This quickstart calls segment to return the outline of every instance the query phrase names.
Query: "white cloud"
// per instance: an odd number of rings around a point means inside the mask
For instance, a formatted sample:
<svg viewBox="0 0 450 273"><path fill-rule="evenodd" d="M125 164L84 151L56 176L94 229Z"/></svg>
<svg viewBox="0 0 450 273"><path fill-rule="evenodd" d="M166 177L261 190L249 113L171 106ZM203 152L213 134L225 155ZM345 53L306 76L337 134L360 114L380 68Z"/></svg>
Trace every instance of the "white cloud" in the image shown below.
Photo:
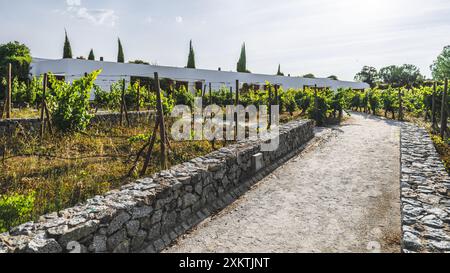
<svg viewBox="0 0 450 273"><path fill-rule="evenodd" d="M111 27L115 26L117 21L119 17L116 14L114 10L110 9L89 9L83 6L82 5L81 0L66 0L67 7L66 10L61 12L63 14L67 14L73 17L81 20L85 20L95 25L102 25L111 26Z"/></svg>
<svg viewBox="0 0 450 273"><path fill-rule="evenodd" d="M150 23L149 24L153 22L153 18L150 16L148 16L145 20L146 23Z"/></svg>
<svg viewBox="0 0 450 273"><path fill-rule="evenodd" d="M182 23L183 21L183 17L179 16L178 15L175 19L177 23Z"/></svg>

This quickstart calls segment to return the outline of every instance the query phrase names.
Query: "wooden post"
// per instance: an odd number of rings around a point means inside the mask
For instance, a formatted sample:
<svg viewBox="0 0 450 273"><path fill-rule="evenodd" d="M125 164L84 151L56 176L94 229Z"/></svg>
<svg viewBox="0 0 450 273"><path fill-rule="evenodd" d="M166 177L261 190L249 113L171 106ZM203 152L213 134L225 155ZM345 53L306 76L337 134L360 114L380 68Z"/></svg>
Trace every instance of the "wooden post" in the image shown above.
<svg viewBox="0 0 450 273"><path fill-rule="evenodd" d="M431 118L432 124L432 128L435 128L436 122L437 124L436 113L436 98L437 84L435 81L433 85L432 101Z"/></svg>
<svg viewBox="0 0 450 273"><path fill-rule="evenodd" d="M163 169L167 169L167 160L166 155L167 157L166 148L166 138L165 125L163 107L161 98L159 77L157 72L154 73L155 82L155 86L157 98L157 109L159 118L160 126L160 134L161 156L161 168Z"/></svg>
<svg viewBox="0 0 450 273"><path fill-rule="evenodd" d="M121 97L121 105L120 122L120 126L124 125L123 124L123 116L125 113L126 122L127 120L127 125L130 126L130 122L129 120L127 108L125 98L126 81L124 78L123 80L122 92Z"/></svg>
<svg viewBox="0 0 450 273"><path fill-rule="evenodd" d="M268 87L268 96L269 100L268 111L269 118L268 123L268 128L270 128L272 123L272 106L273 102L272 97L272 92L270 84Z"/></svg>
<svg viewBox="0 0 450 273"><path fill-rule="evenodd" d="M447 128L447 120L448 116L447 109L447 103L448 83L448 79L445 79L444 89L442 97L441 117L441 127L440 134L443 141L445 141L444 139Z"/></svg>
<svg viewBox="0 0 450 273"><path fill-rule="evenodd" d="M276 104L274 105L279 105L279 98L278 89L278 85L275 85L275 102Z"/></svg>
<svg viewBox="0 0 450 273"><path fill-rule="evenodd" d="M40 127L40 137L41 141L42 141L45 129L45 118L44 113L45 115L45 109L46 93L48 77L47 73L44 74L43 85L42 101L41 105L40 122L41 122Z"/></svg>
<svg viewBox="0 0 450 273"><path fill-rule="evenodd" d="M213 101L212 100L212 84L210 81L209 86L209 103L211 106Z"/></svg>
<svg viewBox="0 0 450 273"><path fill-rule="evenodd" d="M12 105L11 99L12 101L12 65L10 62L8 65L8 88L6 100L7 102L6 108L7 106L6 117L8 119L12 118L11 117Z"/></svg>
<svg viewBox="0 0 450 273"><path fill-rule="evenodd" d="M236 106L239 105L239 80L236 80L236 89L235 100L235 104Z"/></svg>
<svg viewBox="0 0 450 273"><path fill-rule="evenodd" d="M139 114L140 110L140 90L141 88L140 83L138 80L137 95L137 111Z"/></svg>
<svg viewBox="0 0 450 273"><path fill-rule="evenodd" d="M398 120L401 121L403 120L403 108L402 95L402 91L400 88L398 92L399 107L399 111Z"/></svg>

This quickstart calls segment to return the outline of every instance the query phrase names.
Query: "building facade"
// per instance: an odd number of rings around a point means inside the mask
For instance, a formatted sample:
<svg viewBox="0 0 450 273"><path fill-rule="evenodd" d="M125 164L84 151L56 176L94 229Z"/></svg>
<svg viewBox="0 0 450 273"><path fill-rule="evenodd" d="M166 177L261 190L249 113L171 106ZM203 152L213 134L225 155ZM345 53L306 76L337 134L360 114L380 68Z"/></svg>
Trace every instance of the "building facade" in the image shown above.
<svg viewBox="0 0 450 273"><path fill-rule="evenodd" d="M292 88L303 88L307 86L316 86L319 88L330 88L334 90L340 88L365 89L369 88L369 84L358 82L342 81L338 81L326 78L317 78L313 79L307 78L281 76L247 73L194 69L138 64L123 63L69 59L53 60L34 58L31 67L31 72L32 76L37 76L50 72L69 82L81 77L86 73L89 73L95 70L102 69L102 72L95 83L105 90L109 90L112 83L125 79L129 83L138 80L143 84L151 84L155 72L158 72L160 79L164 79L169 84L174 86L185 85L188 89L192 91L200 89L205 90L211 86L212 90L217 90L224 87L235 90L237 79L239 82L239 88L246 86L250 86L256 89L263 89L266 82L280 86L285 89Z"/></svg>

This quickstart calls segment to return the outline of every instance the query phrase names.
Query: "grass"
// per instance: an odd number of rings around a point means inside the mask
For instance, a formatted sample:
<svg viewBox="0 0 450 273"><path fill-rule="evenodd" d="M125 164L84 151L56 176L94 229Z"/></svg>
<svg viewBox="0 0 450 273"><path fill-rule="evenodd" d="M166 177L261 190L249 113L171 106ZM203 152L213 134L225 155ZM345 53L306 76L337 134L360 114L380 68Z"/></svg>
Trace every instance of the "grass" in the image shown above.
<svg viewBox="0 0 450 273"><path fill-rule="evenodd" d="M131 137L142 134L148 134L153 128L153 124L139 124L130 128L117 126L113 127L95 126L89 129L84 133L58 134L51 136L46 136L42 144L36 136L24 134L18 131L12 138L0 137L0 166L0 194L3 198L16 195L24 196L34 193L34 203L32 212L20 222L36 220L39 216L73 206L96 195L100 195L117 188L132 181L135 177L126 177L133 164L136 152L143 146L144 141L130 142ZM209 153L214 150L210 142L206 141L190 141L189 143L181 142L171 142L171 147L174 152L169 153L169 159L170 165L175 165ZM159 141L153 152L147 176L160 171L159 148ZM17 224L13 218L3 226L0 224L0 232L8 229ZM220 148L224 146L225 142L215 142L215 148Z"/></svg>

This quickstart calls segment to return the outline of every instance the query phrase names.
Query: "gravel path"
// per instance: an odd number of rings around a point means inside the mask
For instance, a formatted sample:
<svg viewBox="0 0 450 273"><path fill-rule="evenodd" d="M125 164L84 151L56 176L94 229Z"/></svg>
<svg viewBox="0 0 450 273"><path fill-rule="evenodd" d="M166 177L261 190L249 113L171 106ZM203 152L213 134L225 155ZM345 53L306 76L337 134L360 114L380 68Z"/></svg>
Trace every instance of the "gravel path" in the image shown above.
<svg viewBox="0 0 450 273"><path fill-rule="evenodd" d="M318 137L329 137L320 145L307 149L265 178L251 190L229 207L215 216L206 220L164 252L186 252L190 253L207 252L262 252L266 253L279 252L400 252L400 202L399 179L400 173L399 126L394 122L354 113L343 125L331 130L322 130Z"/></svg>

